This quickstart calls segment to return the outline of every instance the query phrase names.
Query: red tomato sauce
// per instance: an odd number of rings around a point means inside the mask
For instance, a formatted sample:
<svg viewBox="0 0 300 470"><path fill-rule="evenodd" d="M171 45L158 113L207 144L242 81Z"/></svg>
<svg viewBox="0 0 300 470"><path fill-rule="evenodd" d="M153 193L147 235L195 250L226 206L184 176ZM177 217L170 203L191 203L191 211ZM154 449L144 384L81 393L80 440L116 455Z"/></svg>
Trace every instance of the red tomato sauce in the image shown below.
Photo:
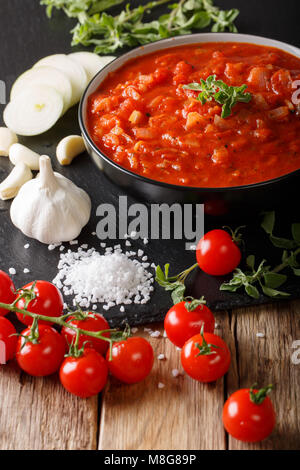
<svg viewBox="0 0 300 470"><path fill-rule="evenodd" d="M94 142L105 155L123 167L145 177L173 184L198 187L223 187L243 185L265 181L283 175L300 168L300 105L292 103L293 82L300 79L300 59L276 48L240 43L205 43L165 49L130 61L117 71L112 73L89 99L88 112L88 130ZM183 89L183 85L204 79L213 74L230 86L239 86L245 83L253 97L249 103L238 103L233 107L231 117L221 118L222 107L213 100L203 105L196 99L199 92Z"/></svg>

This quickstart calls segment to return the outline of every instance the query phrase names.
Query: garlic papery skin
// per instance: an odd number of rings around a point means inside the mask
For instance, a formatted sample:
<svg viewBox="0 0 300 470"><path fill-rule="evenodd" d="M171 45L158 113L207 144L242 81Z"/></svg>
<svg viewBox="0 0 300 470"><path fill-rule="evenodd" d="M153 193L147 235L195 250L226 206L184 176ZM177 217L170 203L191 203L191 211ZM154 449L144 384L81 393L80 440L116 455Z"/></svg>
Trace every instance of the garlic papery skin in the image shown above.
<svg viewBox="0 0 300 470"><path fill-rule="evenodd" d="M40 172L38 176L24 185L12 203L10 212L12 223L18 228L27 236L46 244L53 244L63 242L70 241L78 237L82 229L89 222L91 211L91 202L90 198L86 192L78 187L71 181L58 173L54 172L51 165L51 159L47 156L40 156Z"/></svg>
<svg viewBox="0 0 300 470"><path fill-rule="evenodd" d="M12 164L16 165L16 164L20 162L24 162L31 170L39 170L39 161L40 155L23 145L18 143L15 143L10 147L9 152L9 158Z"/></svg>
<svg viewBox="0 0 300 470"><path fill-rule="evenodd" d="M0 199L4 200L8 200L14 198L18 193L21 187L27 182L32 179L32 173L30 169L27 165L21 162L15 166L11 172L7 177L0 185Z"/></svg>

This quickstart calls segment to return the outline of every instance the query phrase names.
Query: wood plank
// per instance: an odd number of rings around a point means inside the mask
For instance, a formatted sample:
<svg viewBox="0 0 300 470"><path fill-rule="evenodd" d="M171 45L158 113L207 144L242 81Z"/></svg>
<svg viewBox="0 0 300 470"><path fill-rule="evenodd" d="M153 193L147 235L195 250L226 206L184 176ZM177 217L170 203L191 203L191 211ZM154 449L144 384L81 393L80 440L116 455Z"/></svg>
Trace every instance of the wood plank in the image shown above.
<svg viewBox="0 0 300 470"><path fill-rule="evenodd" d="M106 450L116 449L121 450L130 450L134 449L149 450L168 449L166 450L225 449L226 441L224 429L220 418L224 400L224 386L223 379L213 384L204 385L196 382L185 375L176 378L172 377L172 370L177 369L182 372L180 361L180 352L171 344L167 338L150 338L149 334L140 329L137 334L145 336L151 343L154 349L156 359L152 373L143 383L127 386L120 384L112 378L103 396L100 428L99 449ZM223 313L217 318L223 327L217 332L223 335L222 328L230 333L227 313ZM157 360L157 356L162 353L166 355L166 361ZM163 332L163 327L150 325L152 329L156 328ZM162 389L157 388L159 381L166 386Z"/></svg>
<svg viewBox="0 0 300 470"><path fill-rule="evenodd" d="M237 375L232 368L227 376L228 394L241 387L248 387L257 382L261 385L272 383L276 386L272 394L272 398L277 415L277 423L276 428L270 438L261 443L255 444L248 444L242 443L229 437L229 449L237 450L248 449L274 449L278 450L293 449L300 449L300 415L299 411L300 395L300 365L296 365L291 362L291 357L293 352L292 345L293 341L300 339L300 325L299 321L300 301L276 303L275 304L253 308L244 308L233 311L230 325L232 334L236 342ZM257 332L265 333L265 338L256 337Z"/></svg>
<svg viewBox="0 0 300 470"><path fill-rule="evenodd" d="M45 378L32 378L21 372L15 362L0 367L0 394L1 398L0 407L0 450L30 450L48 450L97 449L97 439L98 401L97 397L86 400L79 399L67 393L59 383L57 376L53 376Z"/></svg>

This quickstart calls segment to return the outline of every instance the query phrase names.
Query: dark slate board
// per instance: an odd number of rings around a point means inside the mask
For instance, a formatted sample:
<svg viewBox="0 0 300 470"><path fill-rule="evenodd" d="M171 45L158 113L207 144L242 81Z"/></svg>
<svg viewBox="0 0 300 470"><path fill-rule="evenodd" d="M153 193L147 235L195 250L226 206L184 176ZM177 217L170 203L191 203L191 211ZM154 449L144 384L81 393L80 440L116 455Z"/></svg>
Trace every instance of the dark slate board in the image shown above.
<svg viewBox="0 0 300 470"><path fill-rule="evenodd" d="M44 7L40 7L38 0L11 0L0 4L0 79L5 81L7 88L7 98L12 83L16 77L42 57L50 54L71 52L69 31L74 22L56 11L51 22L46 18ZM18 288L33 279L41 279L52 280L55 275L59 254L58 250L48 251L47 247L33 240L29 240L12 226L9 215L10 202L0 202L0 267L6 272L11 266L18 270L14 280ZM238 7L242 11L237 23L240 32L263 35L288 42L299 46L298 24L299 0L289 0L282 2L271 0L252 0L248 2L241 0L219 1L215 2L224 8ZM122 192L95 169L87 154L83 154L70 167L62 168L53 160L55 169L89 192L93 201L93 208L91 220L80 236L79 243L99 248L101 242L91 234L96 230L97 219L95 213L97 206L104 202L116 205ZM219 292L220 279L210 277L198 271L190 278L190 291L195 295L205 295L210 306L214 309L227 309L270 301L263 296L256 302L241 293L235 294ZM120 325L126 320L132 325L162 320L170 304L169 296L157 287L149 304L137 306L127 306L124 314L120 313L118 308L114 308L104 313L113 325ZM173 273L177 272L194 263L194 253L184 251L184 242L155 240L145 246L141 240L134 243L134 250L143 249L152 262L162 264L170 262ZM34 138L25 138L20 141L38 152L54 156L57 142L63 137L71 133L80 133L77 121L77 109L73 107L55 128L42 136ZM238 225L248 224L245 234L246 238L247 253L257 253L258 259L267 258L272 264L277 262L279 253L271 247L267 239L259 227L259 219L238 221ZM0 180L4 179L12 167L7 158L0 158ZM287 287L293 298L300 297L300 287L296 278L292 278ZM279 225L280 230L290 224L290 219L283 209ZM206 229L215 226L211 221L206 221ZM32 273L26 275L22 272L27 266ZM22 247L29 242L31 247L27 250ZM134 202L133 198L128 198L128 203ZM0 106L1 117L4 106Z"/></svg>

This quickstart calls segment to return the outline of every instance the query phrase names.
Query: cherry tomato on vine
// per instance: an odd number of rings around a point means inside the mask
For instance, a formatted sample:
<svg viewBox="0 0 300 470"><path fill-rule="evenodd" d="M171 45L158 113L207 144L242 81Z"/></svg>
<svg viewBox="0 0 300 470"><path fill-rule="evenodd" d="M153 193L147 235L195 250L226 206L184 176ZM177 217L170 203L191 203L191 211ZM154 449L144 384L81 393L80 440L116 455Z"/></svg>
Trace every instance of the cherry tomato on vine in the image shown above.
<svg viewBox="0 0 300 470"><path fill-rule="evenodd" d="M18 363L22 370L33 376L46 376L52 374L58 370L64 358L66 347L65 340L55 329L48 325L38 325L38 338L33 340L33 342L27 341L24 337L29 337L31 333L30 327L24 330L18 340L16 357Z"/></svg>
<svg viewBox="0 0 300 470"><path fill-rule="evenodd" d="M254 389L241 389L232 394L225 403L223 410L223 421L225 429L230 435L239 440L246 442L257 442L266 439L271 433L275 425L276 417L272 403L267 394L270 390L270 386L260 390Z"/></svg>
<svg viewBox="0 0 300 470"><path fill-rule="evenodd" d="M16 335L16 330L12 323L6 318L0 316L0 364L2 363L2 359L5 359L5 363L6 362L14 357L16 351L17 343L18 339Z"/></svg>
<svg viewBox="0 0 300 470"><path fill-rule="evenodd" d="M36 281L34 289L36 296L36 298L30 301L27 308L28 311L42 315L53 317L58 317L62 315L63 311L63 299L62 295L55 285L47 281ZM18 318L24 325L30 326L33 321L32 317L17 313ZM16 306L21 309L25 309L26 299L20 298L17 303ZM22 287L19 295L21 295L23 290L30 290L35 282L32 282ZM39 320L39 324L52 324L51 322Z"/></svg>
<svg viewBox="0 0 300 470"><path fill-rule="evenodd" d="M233 240L231 235L224 230L216 229L205 234L198 243L196 250L196 256L198 264L201 270L210 275L219 276L225 275L231 272L239 265L241 258L241 252L238 246Z"/></svg>
<svg viewBox="0 0 300 470"><path fill-rule="evenodd" d="M122 341L114 343L112 349L112 360L109 360L109 350L107 353L107 359L110 371L112 375L122 382L129 384L133 384L142 381L148 376L152 369L154 361L154 355L152 347L148 341L141 337L133 337Z"/></svg>
<svg viewBox="0 0 300 470"><path fill-rule="evenodd" d="M105 318L100 314L92 312L88 312L87 314L83 314L83 319L77 319L71 316L67 321L67 323L78 328L94 332L111 329L109 325ZM82 348L84 343L88 342L86 346L94 349L101 354L105 354L109 346L108 341L81 334L79 337L78 348ZM63 327L61 333L66 339L69 345L70 344L74 343L76 338L76 331L72 330L73 329L67 327ZM103 333L103 336L110 338L110 333Z"/></svg>
<svg viewBox="0 0 300 470"><path fill-rule="evenodd" d="M217 335L209 333L205 333L192 336L184 345L181 352L181 359L182 365L187 374L194 379L204 383L216 381L218 379L224 376L229 369L231 358L230 352L226 343Z"/></svg>
<svg viewBox="0 0 300 470"><path fill-rule="evenodd" d="M10 304L14 301L16 297L14 284L10 277L3 271L0 270L0 302L8 304ZM3 316L7 314L8 310L0 308L0 316Z"/></svg>
<svg viewBox="0 0 300 470"><path fill-rule="evenodd" d="M189 311L188 309L191 302L182 301L172 306L165 317L164 326L167 336L172 343L181 348L187 340L201 331L202 325L204 326L204 331L210 333L214 333L215 320L211 310L204 304L199 305L193 310Z"/></svg>
<svg viewBox="0 0 300 470"><path fill-rule="evenodd" d="M93 349L86 347L80 357L67 357L62 364L60 370L60 380L65 389L71 393L82 398L90 397L99 394L107 383L108 373L108 366L106 360L98 352Z"/></svg>

